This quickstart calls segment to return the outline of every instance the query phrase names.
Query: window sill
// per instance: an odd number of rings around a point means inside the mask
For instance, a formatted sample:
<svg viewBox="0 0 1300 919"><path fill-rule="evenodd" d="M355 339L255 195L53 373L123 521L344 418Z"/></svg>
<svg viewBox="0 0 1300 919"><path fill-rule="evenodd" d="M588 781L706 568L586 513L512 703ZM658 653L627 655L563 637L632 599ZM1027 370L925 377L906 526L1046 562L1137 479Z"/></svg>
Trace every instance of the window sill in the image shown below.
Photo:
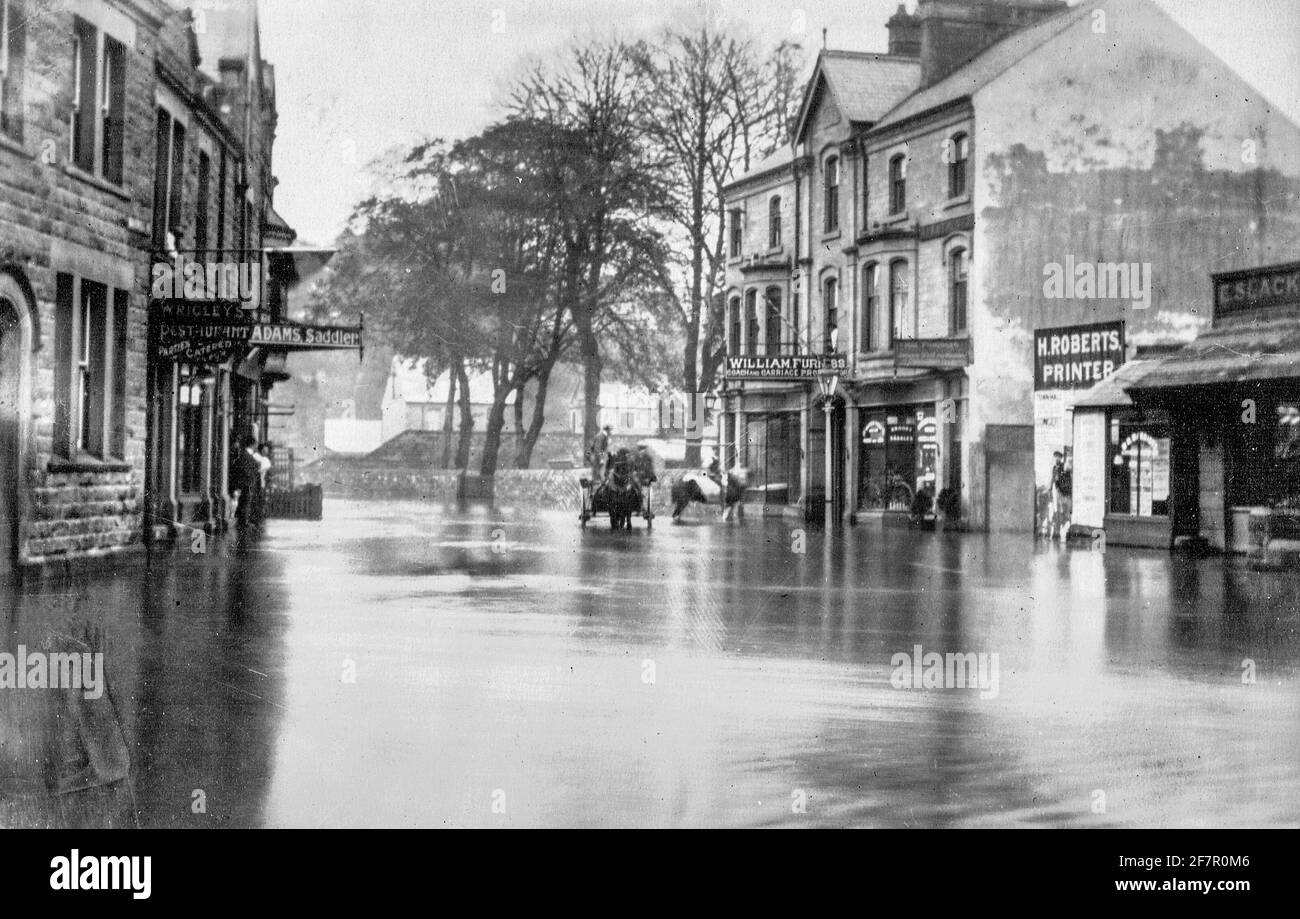
<svg viewBox="0 0 1300 919"><path fill-rule="evenodd" d="M897 214L889 215L885 220L881 222L881 227L891 227L907 223L909 219L908 212L905 211Z"/></svg>
<svg viewBox="0 0 1300 919"><path fill-rule="evenodd" d="M130 195L125 187L113 184L113 183L89 173L72 164L65 164L64 169L66 174L98 189L119 198L124 201L130 201Z"/></svg>
<svg viewBox="0 0 1300 919"><path fill-rule="evenodd" d="M833 230L823 232L819 240L824 243L830 242L841 238L842 234L841 230L837 228Z"/></svg>
<svg viewBox="0 0 1300 919"><path fill-rule="evenodd" d="M971 203L971 197L968 192L967 194L954 198L949 199L943 206L944 210L950 210L969 206Z"/></svg>
<svg viewBox="0 0 1300 919"><path fill-rule="evenodd" d="M52 459L47 465L47 472L52 473L111 473L132 472L134 467L129 463L122 460L103 460L90 456L82 455L73 460L58 458Z"/></svg>
<svg viewBox="0 0 1300 919"><path fill-rule="evenodd" d="M21 142L7 134L0 133L0 149L17 155L29 160L35 159L35 155L26 148Z"/></svg>

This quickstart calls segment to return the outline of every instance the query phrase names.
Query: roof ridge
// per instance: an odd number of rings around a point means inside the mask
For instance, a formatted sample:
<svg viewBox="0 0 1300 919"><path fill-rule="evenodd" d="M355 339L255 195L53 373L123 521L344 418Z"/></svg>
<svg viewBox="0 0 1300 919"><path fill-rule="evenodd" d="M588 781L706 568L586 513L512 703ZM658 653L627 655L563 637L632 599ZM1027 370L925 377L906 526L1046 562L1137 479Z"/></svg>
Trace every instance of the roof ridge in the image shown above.
<svg viewBox="0 0 1300 919"><path fill-rule="evenodd" d="M879 124L886 124L892 115L916 98L950 81L954 81L963 73L973 68L1000 47L1014 39L1022 38L1041 29L1043 33L1042 39L1027 47L1008 65L987 78L982 85L987 85L1000 77L1029 55L1063 32L1077 20L1091 14L1092 8L1082 3L1065 9L1023 28L1014 30L983 49L971 59L928 86L919 88L908 95L880 118ZM1048 29L1048 25L1058 25L1057 29ZM919 112L907 117L916 117L924 112ZM946 97L946 101L951 101L955 97ZM937 101L936 105L945 104Z"/></svg>

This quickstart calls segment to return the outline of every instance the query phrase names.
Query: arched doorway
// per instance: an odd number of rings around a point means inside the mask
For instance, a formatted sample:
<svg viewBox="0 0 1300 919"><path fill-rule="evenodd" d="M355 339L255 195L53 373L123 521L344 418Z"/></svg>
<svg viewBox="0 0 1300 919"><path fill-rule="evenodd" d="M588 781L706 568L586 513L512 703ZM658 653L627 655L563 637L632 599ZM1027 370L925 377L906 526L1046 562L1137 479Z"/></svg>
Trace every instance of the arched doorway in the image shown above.
<svg viewBox="0 0 1300 919"><path fill-rule="evenodd" d="M24 517L25 447L31 403L31 358L34 337L29 295L12 274L0 271L0 578L10 577L17 565Z"/></svg>

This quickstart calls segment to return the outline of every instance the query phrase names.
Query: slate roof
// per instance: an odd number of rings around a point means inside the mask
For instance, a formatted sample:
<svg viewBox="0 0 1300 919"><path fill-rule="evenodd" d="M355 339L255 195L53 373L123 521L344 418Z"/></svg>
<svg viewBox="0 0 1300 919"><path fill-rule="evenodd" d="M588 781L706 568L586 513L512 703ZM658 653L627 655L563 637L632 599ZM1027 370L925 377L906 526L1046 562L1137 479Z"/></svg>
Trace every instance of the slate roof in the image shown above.
<svg viewBox="0 0 1300 919"><path fill-rule="evenodd" d="M820 64L840 109L851 122L875 123L909 93L915 90L920 80L921 68L919 59L891 56L883 54L828 50L822 53Z"/></svg>
<svg viewBox="0 0 1300 919"><path fill-rule="evenodd" d="M876 127L882 129L971 95L987 85L1012 68L1032 52L1060 34L1078 21L1091 15L1094 5L1083 4L1063 11L1036 24L1017 30L988 48L969 62L934 84L911 94L880 118Z"/></svg>
<svg viewBox="0 0 1300 919"><path fill-rule="evenodd" d="M1300 319L1289 318L1262 322L1249 322L1209 329L1174 354L1164 358L1135 384L1126 387L1129 392L1145 390L1296 378L1300 377Z"/></svg>

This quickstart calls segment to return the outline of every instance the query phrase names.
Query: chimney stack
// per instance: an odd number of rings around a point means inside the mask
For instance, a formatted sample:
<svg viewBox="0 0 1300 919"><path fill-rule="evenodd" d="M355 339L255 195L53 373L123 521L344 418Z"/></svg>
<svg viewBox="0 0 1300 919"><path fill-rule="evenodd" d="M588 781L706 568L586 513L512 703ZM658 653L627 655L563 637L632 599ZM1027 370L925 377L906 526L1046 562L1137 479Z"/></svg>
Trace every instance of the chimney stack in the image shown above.
<svg viewBox="0 0 1300 919"><path fill-rule="evenodd" d="M919 20L906 12L905 6L900 3L897 11L886 23L889 34L888 55L918 58L921 54L921 28Z"/></svg>
<svg viewBox="0 0 1300 919"><path fill-rule="evenodd" d="M1069 9L1065 0L919 0L917 12L913 18L919 25L922 72L921 87L934 84L978 55L982 51L1011 33Z"/></svg>

